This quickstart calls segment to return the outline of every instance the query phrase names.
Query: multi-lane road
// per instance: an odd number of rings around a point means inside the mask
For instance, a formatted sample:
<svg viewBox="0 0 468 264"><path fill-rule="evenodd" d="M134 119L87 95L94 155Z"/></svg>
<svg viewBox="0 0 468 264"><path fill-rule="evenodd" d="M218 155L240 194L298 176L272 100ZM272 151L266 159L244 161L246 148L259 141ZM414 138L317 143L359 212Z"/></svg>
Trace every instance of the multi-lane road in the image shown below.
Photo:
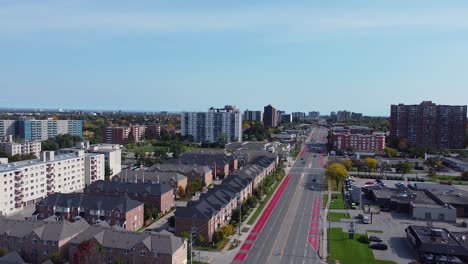
<svg viewBox="0 0 468 264"><path fill-rule="evenodd" d="M324 156L317 149L326 143L327 129L318 127L314 128L299 158L291 169L285 182L276 196L277 200L273 197L273 202L270 212L258 221L264 221L261 227L253 230L250 236L250 241L246 241L242 255L233 261L233 263L289 263L293 264L322 263L317 252L319 248L320 240L321 204L323 185L323 168Z"/></svg>

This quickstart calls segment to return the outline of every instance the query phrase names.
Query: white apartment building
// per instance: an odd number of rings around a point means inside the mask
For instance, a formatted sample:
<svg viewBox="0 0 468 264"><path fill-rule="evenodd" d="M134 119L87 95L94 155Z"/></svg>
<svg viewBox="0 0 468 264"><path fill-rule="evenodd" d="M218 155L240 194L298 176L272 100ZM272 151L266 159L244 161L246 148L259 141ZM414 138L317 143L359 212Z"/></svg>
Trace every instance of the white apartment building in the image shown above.
<svg viewBox="0 0 468 264"><path fill-rule="evenodd" d="M192 135L195 142L209 142L211 143L216 142L224 136L228 143L235 142L242 142L242 115L238 109L233 106L226 106L221 109L210 108L208 112L185 112L181 114L181 132L182 136Z"/></svg>
<svg viewBox="0 0 468 264"><path fill-rule="evenodd" d="M104 179L103 155L97 154L86 154L81 149L72 153L55 155L52 151L42 152L40 159L22 161L0 165L0 201L0 215L8 215L20 211L26 206L34 203L55 192L69 193L78 191L84 189L86 183L101 179Z"/></svg>
<svg viewBox="0 0 468 264"><path fill-rule="evenodd" d="M41 142L39 141L25 141L21 143L17 143L13 142L12 137L12 135L8 135L7 137L6 135L6 142L0 142L0 146L10 155L12 156L16 155L29 154L34 154L37 158L40 156L41 148Z"/></svg>
<svg viewBox="0 0 468 264"><path fill-rule="evenodd" d="M14 120L0 120L0 137L2 137L10 135L15 135L16 133L15 129L16 121Z"/></svg>
<svg viewBox="0 0 468 264"><path fill-rule="evenodd" d="M103 154L105 161L105 165L108 165L111 172L110 179L122 171L121 160L121 150L119 144L107 144L105 143L90 145L88 140L85 142L79 142L76 146L77 149L82 149L89 153L94 153Z"/></svg>

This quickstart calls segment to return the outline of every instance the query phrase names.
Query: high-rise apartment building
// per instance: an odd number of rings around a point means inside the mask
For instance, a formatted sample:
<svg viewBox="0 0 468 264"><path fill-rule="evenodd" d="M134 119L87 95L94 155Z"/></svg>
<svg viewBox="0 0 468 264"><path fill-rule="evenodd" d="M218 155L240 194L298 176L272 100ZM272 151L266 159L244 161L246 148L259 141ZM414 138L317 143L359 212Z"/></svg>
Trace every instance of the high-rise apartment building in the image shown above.
<svg viewBox="0 0 468 264"><path fill-rule="evenodd" d="M292 118L295 119L304 119L306 117L306 113L302 112L293 112L292 114Z"/></svg>
<svg viewBox="0 0 468 264"><path fill-rule="evenodd" d="M36 140L45 140L57 136L57 135L68 134L74 135L82 137L83 124L83 120L55 120L49 119L45 120L25 119L19 120L0 120L0 136L5 136L9 135L18 136L24 139L29 141Z"/></svg>
<svg viewBox="0 0 468 264"><path fill-rule="evenodd" d="M444 148L464 148L467 119L467 106L436 105L430 101L425 101L418 105L408 105L400 104L391 106L390 127L390 136L394 138L405 138L415 145L421 145Z"/></svg>
<svg viewBox="0 0 468 264"><path fill-rule="evenodd" d="M318 119L320 116L320 112L316 111L313 111L309 112L309 118L312 119Z"/></svg>
<svg viewBox="0 0 468 264"><path fill-rule="evenodd" d="M243 120L247 121L256 122L262 122L263 120L263 115L262 111L255 111L245 110L244 113Z"/></svg>
<svg viewBox="0 0 468 264"><path fill-rule="evenodd" d="M0 215L8 215L19 211L28 205L33 204L51 194L56 192L67 193L75 192L84 189L86 184L89 184L95 181L104 179L104 155L100 154L85 154L82 150L67 154L56 155L50 151L41 152L41 159L21 161L0 165L0 178L2 183L0 193Z"/></svg>
<svg viewBox="0 0 468 264"><path fill-rule="evenodd" d="M278 123L278 112L276 108L271 105L268 105L264 107L263 121L266 128L276 128Z"/></svg>
<svg viewBox="0 0 468 264"><path fill-rule="evenodd" d="M142 141L145 137L146 129L146 125L134 125L127 127L107 127L105 131L103 131L102 139L104 143L111 144L117 144L122 145L128 143L130 135L133 135L133 140L136 142Z"/></svg>
<svg viewBox="0 0 468 264"><path fill-rule="evenodd" d="M233 106L226 106L221 109L210 108L208 112L185 112L181 114L181 136L192 136L195 142L216 142L224 138L228 143L233 142L242 142L242 116L239 110Z"/></svg>

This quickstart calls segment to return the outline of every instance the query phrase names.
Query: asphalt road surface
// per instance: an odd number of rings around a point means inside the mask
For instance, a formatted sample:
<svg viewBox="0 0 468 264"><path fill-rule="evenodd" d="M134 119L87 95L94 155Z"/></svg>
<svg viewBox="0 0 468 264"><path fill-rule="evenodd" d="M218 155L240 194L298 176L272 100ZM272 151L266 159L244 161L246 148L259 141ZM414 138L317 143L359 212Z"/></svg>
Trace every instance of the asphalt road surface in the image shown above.
<svg viewBox="0 0 468 264"><path fill-rule="evenodd" d="M314 129L301 155L289 173L290 178L281 196L262 229L258 234L254 234L256 239L249 251L244 261L235 261L232 263L288 263L293 264L318 263L322 262L317 254L320 238L321 204L323 185L323 166L324 158L319 149L326 143L327 129L318 127Z"/></svg>

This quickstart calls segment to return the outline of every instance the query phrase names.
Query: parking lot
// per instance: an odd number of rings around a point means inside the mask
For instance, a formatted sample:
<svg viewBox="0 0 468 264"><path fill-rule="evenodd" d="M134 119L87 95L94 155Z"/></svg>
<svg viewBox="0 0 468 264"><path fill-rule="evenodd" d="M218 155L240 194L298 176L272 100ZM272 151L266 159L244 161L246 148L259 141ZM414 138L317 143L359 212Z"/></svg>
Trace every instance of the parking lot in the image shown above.
<svg viewBox="0 0 468 264"><path fill-rule="evenodd" d="M355 233L368 234L368 236L374 235L380 237L384 243L388 245L388 250L372 250L376 259L393 261L397 263L407 264L418 257L411 246L406 237L405 229L410 225L417 225L426 226L429 224L425 221L413 220L406 214L391 212L380 212L372 215L372 222L365 225L359 215L371 216L364 213L362 209L350 210L332 210L330 211L349 213L352 219L342 219L341 222L331 222L330 227L341 227L345 233L350 229L350 223L354 223ZM442 227L452 231L466 231L468 230L453 223L433 222L433 227ZM355 182L357 186L363 186L368 182L375 181L370 179L354 178ZM386 186L394 188L397 181L385 181ZM368 204L364 199L363 204Z"/></svg>

